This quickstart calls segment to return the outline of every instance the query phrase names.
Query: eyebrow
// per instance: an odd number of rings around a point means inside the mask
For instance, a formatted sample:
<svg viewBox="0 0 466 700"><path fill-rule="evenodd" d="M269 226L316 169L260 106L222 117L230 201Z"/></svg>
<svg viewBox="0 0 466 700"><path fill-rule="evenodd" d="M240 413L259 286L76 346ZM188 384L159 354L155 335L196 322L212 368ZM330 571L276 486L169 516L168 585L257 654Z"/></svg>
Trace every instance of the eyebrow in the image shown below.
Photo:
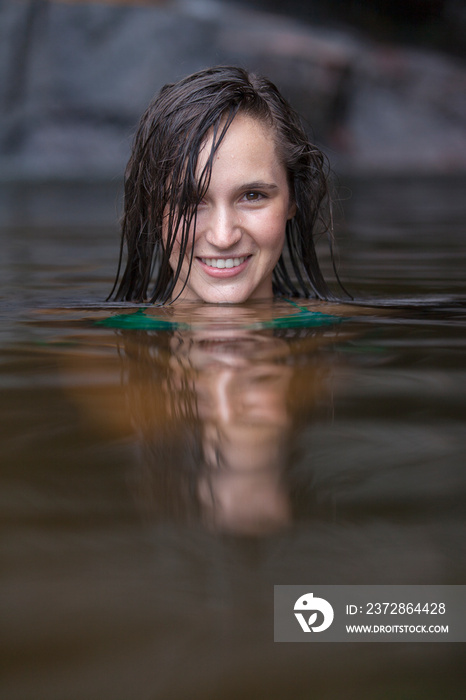
<svg viewBox="0 0 466 700"><path fill-rule="evenodd" d="M260 189L273 190L278 189L278 185L274 183L269 183L262 181L255 181L250 183L246 183L240 186L238 189L251 189L249 190Z"/></svg>

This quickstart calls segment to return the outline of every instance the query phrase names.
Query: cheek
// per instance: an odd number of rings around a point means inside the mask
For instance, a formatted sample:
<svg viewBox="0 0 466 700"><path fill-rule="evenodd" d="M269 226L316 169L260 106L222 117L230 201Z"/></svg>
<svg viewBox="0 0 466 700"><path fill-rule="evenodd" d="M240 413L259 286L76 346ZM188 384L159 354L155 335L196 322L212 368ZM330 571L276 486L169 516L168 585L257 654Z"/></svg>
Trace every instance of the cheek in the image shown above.
<svg viewBox="0 0 466 700"><path fill-rule="evenodd" d="M173 240L172 251L170 258L170 262L173 260L178 260L182 241L183 234L182 225L180 225ZM164 246L166 249L168 238L168 214L164 216L162 228L162 238ZM190 250L191 250L194 238L193 226L191 226L188 235L188 240L186 250L186 254L189 254Z"/></svg>
<svg viewBox="0 0 466 700"><path fill-rule="evenodd" d="M287 219L281 215L277 215L267 222L267 225L264 230L264 244L268 249L271 255L278 260L283 249L285 242L286 223Z"/></svg>

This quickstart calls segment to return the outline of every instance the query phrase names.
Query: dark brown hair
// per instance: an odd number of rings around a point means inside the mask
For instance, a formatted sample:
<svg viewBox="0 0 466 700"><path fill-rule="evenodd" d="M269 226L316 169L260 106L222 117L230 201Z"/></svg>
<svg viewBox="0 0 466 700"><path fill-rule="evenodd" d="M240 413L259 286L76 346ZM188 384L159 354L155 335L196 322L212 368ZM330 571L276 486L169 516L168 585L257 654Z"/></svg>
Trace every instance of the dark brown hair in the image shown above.
<svg viewBox="0 0 466 700"><path fill-rule="evenodd" d="M310 142L298 115L268 79L253 75L238 67L221 66L207 69L191 75L174 84L165 85L149 106L141 118L126 171L120 259L115 284L110 296L117 300L158 302L163 304L170 301L187 248L189 228L195 227L197 207L209 187L213 158L235 115L240 112L271 126L275 135L276 147L286 169L291 195L296 205L296 215L287 223L285 247L273 273L273 293L280 295L334 299L321 273L315 249L315 234L327 234L332 249L332 231L326 160L321 151ZM210 156L200 176L196 179L196 169L200 150L210 132L213 136ZM179 265L173 271L169 261L176 236L180 245ZM168 211L165 241L161 238L163 213ZM122 261L126 252L126 267L120 276Z"/></svg>

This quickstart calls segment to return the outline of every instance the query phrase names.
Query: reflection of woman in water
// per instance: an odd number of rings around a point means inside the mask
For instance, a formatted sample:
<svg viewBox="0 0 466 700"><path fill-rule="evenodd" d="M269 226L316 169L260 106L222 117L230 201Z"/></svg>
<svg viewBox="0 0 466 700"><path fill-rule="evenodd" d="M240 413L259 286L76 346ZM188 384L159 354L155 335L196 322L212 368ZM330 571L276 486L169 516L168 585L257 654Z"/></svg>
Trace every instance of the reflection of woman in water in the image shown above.
<svg viewBox="0 0 466 700"><path fill-rule="evenodd" d="M200 520L209 526L228 531L259 534L287 527L299 514L300 504L304 502L308 517L317 514L317 492L310 491L312 464L305 464L305 478L299 485L295 472L298 461L298 435L313 413L317 402L326 400L332 375L327 353L325 363L319 350L336 334L306 331L264 331L254 332L219 328L200 331L177 331L173 333L120 332L122 357L130 418L137 431L141 454L137 494L146 512L157 519Z"/></svg>
<svg viewBox="0 0 466 700"><path fill-rule="evenodd" d="M328 300L334 298L321 274L314 246L315 235L327 233L331 243L331 217L323 155L308 139L297 115L271 82L235 67L218 67L199 72L161 90L142 117L126 172L121 256L126 253L126 265L114 288L114 299L165 303L180 300L220 303L242 303L249 300L270 299L275 295Z"/></svg>

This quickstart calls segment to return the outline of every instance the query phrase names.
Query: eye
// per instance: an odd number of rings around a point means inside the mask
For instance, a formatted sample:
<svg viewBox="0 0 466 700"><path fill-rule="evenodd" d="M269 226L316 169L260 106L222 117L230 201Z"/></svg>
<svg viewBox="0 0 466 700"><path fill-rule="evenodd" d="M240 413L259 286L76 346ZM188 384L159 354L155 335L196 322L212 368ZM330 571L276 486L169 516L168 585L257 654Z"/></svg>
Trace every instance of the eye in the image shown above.
<svg viewBox="0 0 466 700"><path fill-rule="evenodd" d="M265 197L262 193L254 191L249 191L244 194L244 198L246 201L253 202L259 201Z"/></svg>

